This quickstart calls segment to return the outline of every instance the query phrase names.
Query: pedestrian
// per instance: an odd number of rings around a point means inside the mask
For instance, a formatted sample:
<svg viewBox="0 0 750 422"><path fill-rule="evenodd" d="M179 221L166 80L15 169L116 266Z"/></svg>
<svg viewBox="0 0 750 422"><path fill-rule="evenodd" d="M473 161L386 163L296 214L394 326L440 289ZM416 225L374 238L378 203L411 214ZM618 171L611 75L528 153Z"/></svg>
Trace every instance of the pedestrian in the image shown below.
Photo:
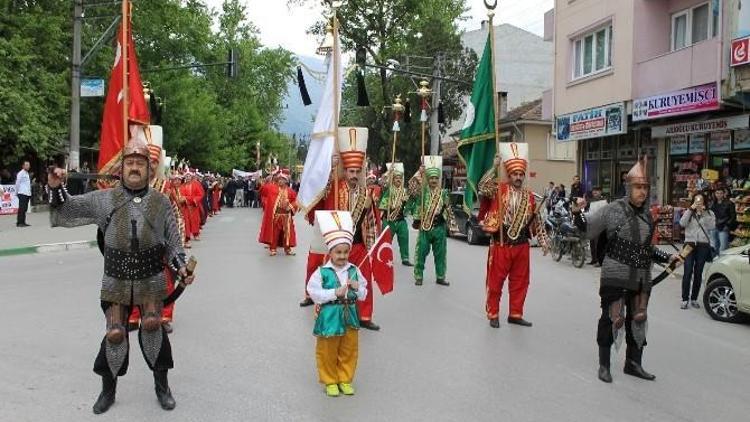
<svg viewBox="0 0 750 422"><path fill-rule="evenodd" d="M584 192L580 178L578 175L574 175L571 186L570 199L574 201L578 198L584 198Z"/></svg>
<svg viewBox="0 0 750 422"><path fill-rule="evenodd" d="M561 199L567 198L565 185L564 184L560 184L559 187L559 192L558 200Z"/></svg>
<svg viewBox="0 0 750 422"><path fill-rule="evenodd" d="M144 138L132 138L123 150L122 171L122 183L113 189L101 190L74 197L69 195L62 184L64 170L56 168L50 173L48 182L51 210L50 218L52 226L74 227L89 224L97 224L103 233L105 262L100 296L102 309L106 318L106 332L94 363L94 370L102 379L102 390L93 407L94 414L105 413L115 401L117 377L126 375L129 359L129 339L125 325L131 308L138 306L143 317L139 333L139 342L148 367L153 373L156 396L161 407L166 410L174 409L176 404L168 384L167 373L173 366L171 347L167 334L161 323L161 311L167 292L164 264L168 263L182 278L185 284L191 284L194 277L187 272L185 253L181 245L180 233L168 198L149 187L149 150Z"/></svg>
<svg viewBox="0 0 750 422"><path fill-rule="evenodd" d="M735 205L727 199L728 194L726 188L720 188L715 191L715 201L711 206L711 210L715 216L716 222L716 227L712 234L713 234L712 244L717 255L728 248L730 231L735 230L737 223Z"/></svg>
<svg viewBox="0 0 750 422"><path fill-rule="evenodd" d="M509 306L508 323L528 327L533 324L524 318L524 307L530 279L530 240L535 236L542 247L544 255L548 254L549 246L543 221L537 211L533 192L526 188L524 184L528 168L528 143L500 143L500 156L496 158L494 167L484 175L479 184L483 212L478 217L484 228L492 236L487 258L486 289L486 314L491 328L499 328L500 302L504 283L508 279ZM501 164L504 168L507 179L498 184L496 175L501 172Z"/></svg>
<svg viewBox="0 0 750 422"><path fill-rule="evenodd" d="M447 265L447 240L448 234L456 233L458 230L451 206L448 191L441 186L442 156L423 156L419 170L409 181L410 208L414 217L414 228L419 230L415 254L414 279L417 286L422 286L426 259L431 249L434 257L436 284L446 286L450 284L446 279Z"/></svg>
<svg viewBox="0 0 750 422"><path fill-rule="evenodd" d="M607 200L602 195L602 191L601 187L596 186L592 189L591 196L584 211L587 213L594 213L607 204ZM588 264L599 268L603 259L603 252L598 249L600 237L595 237L590 240L591 261Z"/></svg>
<svg viewBox="0 0 750 422"><path fill-rule="evenodd" d="M351 262L350 255L354 234L354 222L350 213L346 211L315 211L315 219L328 249L328 262L315 270L310 277L306 290L319 309L315 320L313 333L316 337L316 359L320 384L325 385L327 396L354 395L353 381L358 361L358 331L361 325L358 308L355 303L365 300L368 293L367 285L368 281L357 266Z"/></svg>
<svg viewBox="0 0 750 422"><path fill-rule="evenodd" d="M708 233L714 229L716 220L713 212L707 209L704 198L701 194L696 194L693 199L693 203L689 209L685 210L680 220L680 224L685 230L685 243L693 246L693 251L685 258L684 271L682 279L682 300L681 309L687 309L689 304L694 308L701 308L697 301L702 281L702 274L705 263L713 259L713 254L711 248L711 238ZM691 277L692 279L692 290L691 287Z"/></svg>
<svg viewBox="0 0 750 422"><path fill-rule="evenodd" d="M398 241L399 249L402 265L407 266L412 266L409 257L409 229L405 217L405 208L409 200L409 196L403 184L404 174L404 170L403 163L388 163L389 168L386 180L386 187L380 200L379 206L384 224L384 230L387 226L391 231L393 238Z"/></svg>
<svg viewBox="0 0 750 422"><path fill-rule="evenodd" d="M610 370L611 346L621 339L625 328L626 360L623 373L647 380L654 380L655 376L645 371L642 366L643 349L646 344L646 325L648 300L651 292L651 267L653 262L665 263L680 259L675 255L669 255L651 244L654 226L647 204L650 184L647 171L647 163L645 157L643 161L639 160L627 174L627 197L612 202L593 213L586 215L582 211L585 207L585 199L579 199L572 207L575 225L590 239L597 237L603 232L607 232L607 253L602 266L599 293L602 312L598 322L597 341L599 348L599 362L598 377L602 382L611 383L612 378Z"/></svg>
<svg viewBox="0 0 750 422"><path fill-rule="evenodd" d="M21 170L17 173L15 181L15 189L19 202L19 210L18 208L16 227L27 227L31 226L26 221L26 216L32 195L31 179L29 173L30 165L30 161L24 161L22 164Z"/></svg>

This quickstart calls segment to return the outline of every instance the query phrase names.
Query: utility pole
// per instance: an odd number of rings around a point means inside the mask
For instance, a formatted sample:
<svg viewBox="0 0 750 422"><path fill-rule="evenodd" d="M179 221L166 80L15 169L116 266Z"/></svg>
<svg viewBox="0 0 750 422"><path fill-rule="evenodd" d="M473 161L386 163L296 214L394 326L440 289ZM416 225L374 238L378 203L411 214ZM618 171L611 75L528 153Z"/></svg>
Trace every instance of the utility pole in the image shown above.
<svg viewBox="0 0 750 422"><path fill-rule="evenodd" d="M433 70L433 87L432 85L433 94L431 100L430 131L431 142L430 143L430 155L439 155L440 135L440 129L438 121L438 109L440 104L442 79L443 57L443 53L438 53L435 58Z"/></svg>
<svg viewBox="0 0 750 422"><path fill-rule="evenodd" d="M71 86L71 103L70 126L70 135L68 148L69 152L68 169L78 169L80 165L80 96L81 62L81 50L83 7L83 0L74 0L72 69Z"/></svg>

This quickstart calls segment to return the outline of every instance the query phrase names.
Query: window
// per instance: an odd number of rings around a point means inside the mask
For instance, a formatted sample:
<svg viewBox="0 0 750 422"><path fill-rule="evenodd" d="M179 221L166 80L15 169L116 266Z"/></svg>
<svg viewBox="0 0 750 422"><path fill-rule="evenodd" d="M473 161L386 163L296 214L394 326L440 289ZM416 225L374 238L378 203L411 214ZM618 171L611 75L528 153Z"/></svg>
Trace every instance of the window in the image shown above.
<svg viewBox="0 0 750 422"><path fill-rule="evenodd" d="M607 26L588 33L573 40L573 80L600 72L611 68L612 62L611 56L613 32L611 24Z"/></svg>
<svg viewBox="0 0 750 422"><path fill-rule="evenodd" d="M708 3L704 3L695 7L678 12L672 15L671 47L673 51L704 41L717 35L718 31L718 0L712 0L712 8Z"/></svg>

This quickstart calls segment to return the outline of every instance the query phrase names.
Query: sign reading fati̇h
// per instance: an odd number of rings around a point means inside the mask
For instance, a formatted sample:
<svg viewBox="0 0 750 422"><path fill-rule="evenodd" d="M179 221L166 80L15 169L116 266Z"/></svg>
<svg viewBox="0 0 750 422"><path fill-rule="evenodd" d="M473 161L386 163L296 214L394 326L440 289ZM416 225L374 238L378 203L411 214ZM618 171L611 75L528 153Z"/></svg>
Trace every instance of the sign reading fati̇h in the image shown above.
<svg viewBox="0 0 750 422"><path fill-rule="evenodd" d="M624 103L617 103L609 105L588 109L573 113L559 116L556 119L556 128L558 141L569 141L627 133L627 120Z"/></svg>
<svg viewBox="0 0 750 422"><path fill-rule="evenodd" d="M667 93L634 100L632 117L634 121L639 121L687 114L718 109L719 107L719 94L716 83L708 84L689 88L674 92Z"/></svg>

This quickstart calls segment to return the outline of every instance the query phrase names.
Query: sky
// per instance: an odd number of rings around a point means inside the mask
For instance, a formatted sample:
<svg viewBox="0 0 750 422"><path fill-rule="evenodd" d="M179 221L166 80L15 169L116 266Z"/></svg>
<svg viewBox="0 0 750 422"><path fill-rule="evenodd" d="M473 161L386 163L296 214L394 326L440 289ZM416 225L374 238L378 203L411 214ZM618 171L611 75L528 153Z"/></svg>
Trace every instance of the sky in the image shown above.
<svg viewBox="0 0 750 422"><path fill-rule="evenodd" d="M314 36L306 34L306 30L322 16L322 7L318 6L319 1L313 1L309 6L299 7L289 10L286 5L286 0L243 0L247 7L250 21L259 29L261 41L264 45L271 48L280 46L298 55L313 56L317 47L317 41ZM543 34L543 14L554 6L554 0L498 0L495 23L509 23L539 35ZM486 10L484 6L484 0L465 0L470 9L467 15L468 20L461 23L461 28L468 31L478 29L482 20L487 20ZM205 0L210 7L220 10L222 0Z"/></svg>

